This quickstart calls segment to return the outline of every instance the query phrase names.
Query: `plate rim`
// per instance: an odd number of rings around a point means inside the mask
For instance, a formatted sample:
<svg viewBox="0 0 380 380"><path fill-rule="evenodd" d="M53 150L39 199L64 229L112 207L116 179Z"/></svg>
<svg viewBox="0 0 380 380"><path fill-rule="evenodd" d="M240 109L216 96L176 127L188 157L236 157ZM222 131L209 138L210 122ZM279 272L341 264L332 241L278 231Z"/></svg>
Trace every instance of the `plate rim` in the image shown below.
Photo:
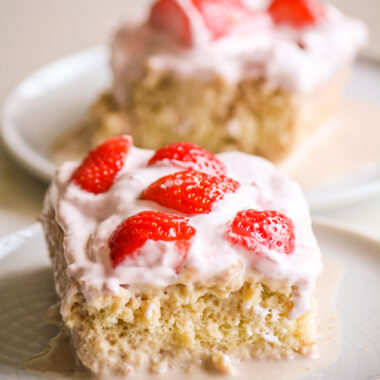
<svg viewBox="0 0 380 380"><path fill-rule="evenodd" d="M23 87L42 76L49 70L54 70L70 61L87 58L90 56L95 56L106 55L108 48L104 45L98 45L93 47L75 52L71 54L66 55L40 67L40 68L26 76L14 87L6 98L3 105L1 115L0 135L3 145L8 153L20 164L30 172L45 182L50 183L57 168L56 165L46 158L38 151L32 148L21 135L18 129L13 123L12 118L15 106L15 101Z"/></svg>

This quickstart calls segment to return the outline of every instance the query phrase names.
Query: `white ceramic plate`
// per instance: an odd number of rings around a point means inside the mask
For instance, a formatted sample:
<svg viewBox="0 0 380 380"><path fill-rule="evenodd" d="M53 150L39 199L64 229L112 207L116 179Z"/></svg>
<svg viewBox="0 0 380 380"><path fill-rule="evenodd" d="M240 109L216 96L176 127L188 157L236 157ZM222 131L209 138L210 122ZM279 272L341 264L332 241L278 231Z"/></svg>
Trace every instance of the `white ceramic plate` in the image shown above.
<svg viewBox="0 0 380 380"><path fill-rule="evenodd" d="M4 106L2 122L2 137L10 153L26 168L41 178L49 181L56 167L49 156L49 149L54 141L83 117L88 107L101 91L109 87L111 80L109 65L109 52L103 46L69 56L45 67L28 77L11 93ZM311 187L304 187L312 209L334 206L360 199L374 193L380 192L380 181L377 168L365 176L359 170L343 174L339 180L325 185L318 182ZM354 75L346 90L347 97L355 97L365 101L379 104L380 94L380 66L373 62L361 61L356 66ZM379 129L372 123L380 123L380 116L375 115L375 119L364 125L372 131ZM364 162L373 166L380 161L380 150L376 149L377 156L371 156L371 162ZM368 115L367 110L359 109L355 114L360 122L361 114ZM341 117L340 128L344 129L346 121ZM353 141L359 145L365 145L367 141ZM314 172L321 173L319 168ZM343 109L342 116L347 113ZM361 136L369 136L366 132ZM301 166L304 160L300 159ZM371 136L371 142L375 139Z"/></svg>
<svg viewBox="0 0 380 380"><path fill-rule="evenodd" d="M2 136L5 144L11 154L25 167L43 180L50 181L55 169L55 164L50 160L49 151L52 144L67 129L74 125L83 118L88 108L102 90L108 87L111 82L108 51L105 47L98 47L69 56L44 67L31 75L18 85L5 102L2 117Z"/></svg>
<svg viewBox="0 0 380 380"><path fill-rule="evenodd" d="M337 261L344 268L344 277L339 286L336 303L343 322L343 336L341 352L337 360L329 367L310 374L305 379L314 380L318 379L331 380L362 380L379 379L380 373L380 298L379 294L380 284L380 243L320 220L314 224L314 230L324 255ZM43 379L36 374L32 374L22 369L20 363L27 358L44 350L50 338L57 332L57 328L48 325L44 322L47 309L56 301L52 276L40 227L35 225L0 240L0 378L4 380L27 379Z"/></svg>

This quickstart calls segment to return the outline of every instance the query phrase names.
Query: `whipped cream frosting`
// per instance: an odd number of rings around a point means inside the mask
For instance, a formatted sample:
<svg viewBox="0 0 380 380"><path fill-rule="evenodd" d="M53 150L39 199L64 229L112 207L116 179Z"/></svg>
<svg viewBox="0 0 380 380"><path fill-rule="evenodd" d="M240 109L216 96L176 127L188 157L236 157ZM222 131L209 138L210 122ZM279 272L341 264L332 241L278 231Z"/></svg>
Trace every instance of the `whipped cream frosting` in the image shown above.
<svg viewBox="0 0 380 380"><path fill-rule="evenodd" d="M178 274L175 269L178 258L175 244L171 242L148 240L141 249L143 253L135 260L125 260L113 269L108 243L111 234L123 220L146 209L183 215L178 212L165 208L154 202L139 199L141 192L153 182L163 176L181 170L166 161L147 168L147 162L154 152L133 147L128 156L112 187L107 192L96 195L83 190L69 181L78 164L73 162L66 162L58 169L47 198L47 205L55 208L56 220L64 231L64 252L68 264L67 273L80 283L87 301L91 303L97 295L105 293L118 294L121 286L143 286L148 285L162 287L182 282L181 272L185 269L191 269L196 275L192 283L214 279L234 267L243 280L253 269L261 279L277 281L282 285L298 286L291 317L298 317L310 309L309 301L317 277L322 269L320 252L312 231L308 207L299 186L276 169L268 160L237 152L222 153L217 156L226 166L228 176L240 182L241 186L235 193L226 194L223 199L215 203L210 213L191 216L185 215L196 230L186 259ZM287 255L263 247L259 254L230 243L226 238L228 226L238 211L243 209L274 210L282 212L292 219L295 227L296 248L292 254Z"/></svg>
<svg viewBox="0 0 380 380"><path fill-rule="evenodd" d="M114 96L120 104L126 103L130 84L142 78L147 68L159 71L170 72L185 78L193 77L207 80L216 76L222 78L229 83L235 83L244 78L265 78L270 86L283 88L290 91L307 92L328 81L334 73L353 59L358 50L367 41L367 28L362 22L344 15L334 7L326 4L326 17L313 26L301 28L274 24L268 14L263 12L258 13L250 30L245 33L229 35L217 40L212 40L203 21L189 0L179 0L190 17L195 42L193 47L189 48L183 46L172 37L150 26L147 22L135 26L125 25L121 26L114 36L111 47L112 53L111 65L114 78ZM260 8L256 3L253 8Z"/></svg>

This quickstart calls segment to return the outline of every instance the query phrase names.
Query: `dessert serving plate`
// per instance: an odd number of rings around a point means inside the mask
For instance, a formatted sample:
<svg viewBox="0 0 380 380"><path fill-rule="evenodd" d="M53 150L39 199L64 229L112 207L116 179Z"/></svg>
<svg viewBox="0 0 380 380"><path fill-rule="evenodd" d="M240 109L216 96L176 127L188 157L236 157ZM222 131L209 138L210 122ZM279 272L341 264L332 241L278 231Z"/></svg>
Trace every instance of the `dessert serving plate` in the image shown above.
<svg viewBox="0 0 380 380"><path fill-rule="evenodd" d="M47 311L57 300L54 289L54 284L41 229L38 224L0 239L0 379L5 380L23 379L27 380L67 378L78 378L75 373L68 374L67 370L58 359L58 355L51 357L50 362L43 367L50 372L34 372L24 369L28 364L27 359L45 350L50 339L57 334L58 327L47 323ZM314 380L320 379L329 380L374 380L380 377L380 298L378 292L380 285L380 243L321 220L314 223L314 230L327 263L332 261L342 275L335 302L342 324L341 343L335 351L336 359L326 367L309 372L303 379ZM279 380L287 379L285 366L284 373L275 377ZM211 379L232 379L227 376L218 377L214 375ZM83 378L89 378L83 371L78 374ZM333 329L327 339L334 339ZM271 367L277 366L276 362L271 362ZM267 380L264 374L259 380ZM190 374L184 378L194 379ZM165 375L160 375L159 379L165 379ZM330 286L327 275L327 287ZM231 378L239 380L240 376ZM66 351L70 351L67 344Z"/></svg>
<svg viewBox="0 0 380 380"><path fill-rule="evenodd" d="M351 80L346 90L345 99L333 121L322 127L315 135L311 136L289 160L283 164L283 168L302 185L313 210L339 205L363 198L371 194L380 192L380 151L377 144L380 136L380 65L375 62L362 60L357 63ZM50 181L55 168L51 153L53 143L84 118L88 108L100 93L111 85L111 75L109 69L109 53L106 47L97 47L67 57L44 67L24 80L8 97L3 110L1 130L4 142L10 153L26 168L45 181Z"/></svg>

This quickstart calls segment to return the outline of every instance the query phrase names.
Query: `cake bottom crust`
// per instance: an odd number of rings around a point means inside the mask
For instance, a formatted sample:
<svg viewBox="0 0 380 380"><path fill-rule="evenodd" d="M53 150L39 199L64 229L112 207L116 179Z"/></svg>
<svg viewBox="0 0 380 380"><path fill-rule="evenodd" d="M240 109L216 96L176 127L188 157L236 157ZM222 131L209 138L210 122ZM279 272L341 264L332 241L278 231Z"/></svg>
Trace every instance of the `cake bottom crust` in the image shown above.
<svg viewBox="0 0 380 380"><path fill-rule="evenodd" d="M82 292L80 283L72 280L66 273L67 266L63 250L63 232L55 220L54 210L48 206L41 217L53 266L56 289L61 301L61 312L65 325L70 331L77 354L82 363L96 374L127 375L136 368L147 368L151 371L159 373L169 368L181 368L185 370L194 367L200 367L227 374L232 371L234 361L267 358L293 358L296 354L311 355L316 342L317 331L314 305L310 312L295 320L288 319L288 315L293 305L291 299L297 289L286 287L273 289L253 276L244 280L223 282L211 286L193 285L172 285L162 289L144 287L140 290L121 287L118 295L100 294L88 303Z"/></svg>

